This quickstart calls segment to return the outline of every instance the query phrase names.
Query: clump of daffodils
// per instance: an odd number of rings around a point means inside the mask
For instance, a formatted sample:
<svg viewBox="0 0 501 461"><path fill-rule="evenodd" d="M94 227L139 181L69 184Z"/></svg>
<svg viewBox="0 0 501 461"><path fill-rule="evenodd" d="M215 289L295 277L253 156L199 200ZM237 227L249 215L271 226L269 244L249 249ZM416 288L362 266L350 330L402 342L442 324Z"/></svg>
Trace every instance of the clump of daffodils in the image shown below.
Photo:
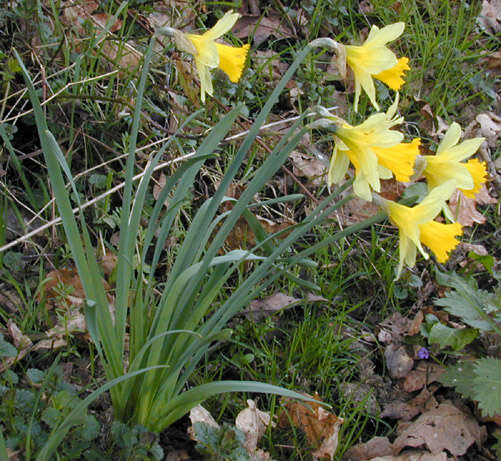
<svg viewBox="0 0 501 461"><path fill-rule="evenodd" d="M212 69L218 68L225 72L231 81L235 83L239 81L242 75L245 65L250 46L249 44L239 47L235 47L216 42L215 41L230 31L240 17L240 14L229 11L210 29L201 35L188 33L184 33L176 29L166 28L159 30L160 33L165 33L174 37L177 48L194 56L195 65L200 79L201 95L201 100L204 104L206 94L213 95L213 88L211 74Z"/></svg>
<svg viewBox="0 0 501 461"><path fill-rule="evenodd" d="M357 111L362 89L377 112L358 124L352 124L320 107L317 112L323 117L313 123L311 127L328 127L334 131L334 146L327 177L328 187L343 181L351 164L354 169L353 193L363 199L376 202L387 214L391 223L398 228L400 240L397 279L405 267L414 267L418 250L425 259L430 258L425 247L433 253L438 262L444 263L458 244L463 231L462 225L455 222L446 204L457 188L467 197L474 198L488 178L485 162L470 158L478 149L485 139L475 138L459 142L462 134L461 127L453 122L436 150L436 155L420 155L421 138L416 138L406 141L398 127L404 124L404 118L397 115L399 97L398 92L405 82L405 73L410 70L408 57L397 57L387 45L401 36L405 26L403 21L380 28L372 26L365 42L360 45L343 45L329 38L319 38L310 43L310 47L327 47L336 51L339 73L344 79L347 67L353 72L355 86L354 110ZM200 35L165 28L159 32L173 36L179 49L193 55L200 81L202 103L206 94L213 95L211 71L217 67L224 71L232 82L240 81L250 46L233 47L215 41L231 30L240 15L229 10L211 29ZM423 176L428 185L428 194L419 204L408 206L380 197L381 180L392 179L406 184ZM379 80L396 92L395 101L386 112L381 112L376 99L376 88L374 80ZM449 222L440 217L442 211Z"/></svg>

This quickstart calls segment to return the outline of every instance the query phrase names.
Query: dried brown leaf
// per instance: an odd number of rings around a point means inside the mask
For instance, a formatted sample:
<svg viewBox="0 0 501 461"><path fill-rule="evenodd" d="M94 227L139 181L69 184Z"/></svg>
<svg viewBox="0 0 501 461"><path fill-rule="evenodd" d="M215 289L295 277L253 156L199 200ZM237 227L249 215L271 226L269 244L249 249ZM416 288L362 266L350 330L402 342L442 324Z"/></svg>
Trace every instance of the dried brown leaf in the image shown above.
<svg viewBox="0 0 501 461"><path fill-rule="evenodd" d="M305 177L309 179L313 185L318 186L324 184L326 175L329 167L321 160L311 155L305 154L298 151L293 151L290 155L293 165L293 173L297 176Z"/></svg>
<svg viewBox="0 0 501 461"><path fill-rule="evenodd" d="M422 311L423 310L419 310L409 326L407 333L408 336L414 336L420 333L420 328L422 323L424 319L424 315Z"/></svg>
<svg viewBox="0 0 501 461"><path fill-rule="evenodd" d="M337 447L338 435L343 419L326 410L320 403L308 402L307 404L293 400L283 398L282 401L285 405L285 411L280 415L279 422L279 427L289 427L291 424L304 431L310 445L318 450L311 454L315 457L323 459L333 459L335 451ZM318 393L313 398L320 400Z"/></svg>
<svg viewBox="0 0 501 461"><path fill-rule="evenodd" d="M501 117L491 112L486 112L477 115L476 120L480 126L479 136L482 136L486 138L488 144L490 148L495 148L498 140L501 136Z"/></svg>
<svg viewBox="0 0 501 461"><path fill-rule="evenodd" d="M114 253L108 251L105 255L101 256L99 262L104 274L107 276L110 276L116 268L118 260L118 256Z"/></svg>
<svg viewBox="0 0 501 461"><path fill-rule="evenodd" d="M497 51L487 55L485 59L487 63L487 67L491 70L495 70L497 71L501 70L501 51Z"/></svg>
<svg viewBox="0 0 501 461"><path fill-rule="evenodd" d="M253 60L255 60L260 68L262 68L261 75L271 77L271 81L279 80L284 75L290 65L282 60L280 54L279 54L272 50L256 50L253 54Z"/></svg>
<svg viewBox="0 0 501 461"><path fill-rule="evenodd" d="M464 196L462 192L458 190L454 193L449 201L449 208L452 214L458 222L464 226L471 226L476 223L480 224L484 224L486 220L485 216L476 209L476 205L494 204L498 203L497 199L490 196L484 184L480 190L473 199Z"/></svg>
<svg viewBox="0 0 501 461"><path fill-rule="evenodd" d="M403 337L407 335L412 322L406 317L402 316L399 312L395 312L393 315L381 322L381 329L378 338L380 342L388 344L389 343L400 343Z"/></svg>
<svg viewBox="0 0 501 461"><path fill-rule="evenodd" d="M206 410L202 405L197 405L190 410L189 416L192 426L189 427L187 431L189 436L192 440L196 440L195 433L193 427L195 423L203 423L216 428L220 427L208 410Z"/></svg>
<svg viewBox="0 0 501 461"><path fill-rule="evenodd" d="M394 442L394 454L398 455L405 447L411 447L415 448L425 446L432 454L436 455L446 450L456 456L464 455L470 446L474 443L480 444L484 438L485 428L481 428L473 417L467 415L450 403L444 402L436 408L429 411L423 414L414 422L408 425L406 429L400 434Z"/></svg>
<svg viewBox="0 0 501 461"><path fill-rule="evenodd" d="M386 346L384 353L387 367L392 378L402 378L406 377L408 373L413 369L414 361L408 353L405 347L393 343Z"/></svg>
<svg viewBox="0 0 501 461"><path fill-rule="evenodd" d="M397 456L387 456L377 457L368 461L448 461L448 457L446 452L436 453L438 454L432 454L426 451L418 450L409 450Z"/></svg>
<svg viewBox="0 0 501 461"><path fill-rule="evenodd" d="M449 126L440 116L434 114L429 104L425 104L421 109L420 112L423 117L423 119L419 126L422 130L426 132L430 135L436 140L444 135L447 130L448 130Z"/></svg>
<svg viewBox="0 0 501 461"><path fill-rule="evenodd" d="M264 434L267 428L271 423L271 419L269 414L258 409L254 401L249 399L247 402L248 407L240 412L239 413L236 418L235 423L236 428L244 433L246 440L244 447L250 455L256 452L258 443Z"/></svg>
<svg viewBox="0 0 501 461"><path fill-rule="evenodd" d="M38 299L45 299L48 308L61 307L70 307L68 306L72 301L82 305L85 298L85 293L80 278L76 269L61 268L50 272L47 276L47 281L43 286ZM64 287L64 290L60 290L59 287ZM68 293L68 287L70 290Z"/></svg>
<svg viewBox="0 0 501 461"><path fill-rule="evenodd" d="M175 450L168 452L164 460L165 461L189 461L190 457L188 453L185 449L177 449L179 450Z"/></svg>
<svg viewBox="0 0 501 461"><path fill-rule="evenodd" d="M354 197L345 205L341 209L338 214L342 225L347 226L358 223L376 214L381 209L373 202L368 202L358 197ZM397 200L405 188L405 185L393 179L381 180L381 190L379 195L389 200Z"/></svg>
<svg viewBox="0 0 501 461"><path fill-rule="evenodd" d="M267 17L247 15L242 16L232 30L233 35L239 38L245 38L253 35L253 40L256 47L265 41L271 36L273 36L278 39L291 38L295 35L293 32L283 19L282 15L275 13L271 13Z"/></svg>
<svg viewBox="0 0 501 461"><path fill-rule="evenodd" d="M28 348L32 345L32 341L28 336L24 335L16 324L12 319L9 319L7 323L7 328L10 335L13 341L14 346L19 350Z"/></svg>
<svg viewBox="0 0 501 461"><path fill-rule="evenodd" d="M243 313L250 319L257 321L284 309L293 307L302 300L278 292L261 300L255 300L250 303L249 309L244 310Z"/></svg>
<svg viewBox="0 0 501 461"><path fill-rule="evenodd" d="M487 32L492 34L496 34L501 32L501 0L484 0L482 4L482 9L479 16L478 16L477 20L481 27Z"/></svg>
<svg viewBox="0 0 501 461"><path fill-rule="evenodd" d="M112 17L112 16L106 13L100 13L90 16L90 18L95 24L104 29ZM111 32L115 32L119 30L122 26L122 21L118 18L109 28L110 33Z"/></svg>
<svg viewBox="0 0 501 461"><path fill-rule="evenodd" d="M343 460L350 461L365 461L377 456L379 457L393 454L392 445L387 437L374 437L374 438L365 443L356 444L344 453Z"/></svg>
<svg viewBox="0 0 501 461"><path fill-rule="evenodd" d="M445 370L444 368L434 363L430 363L425 361L420 361L420 362L415 369L409 372L405 379L403 386L406 392L413 392L421 389L425 386L438 381L440 377Z"/></svg>

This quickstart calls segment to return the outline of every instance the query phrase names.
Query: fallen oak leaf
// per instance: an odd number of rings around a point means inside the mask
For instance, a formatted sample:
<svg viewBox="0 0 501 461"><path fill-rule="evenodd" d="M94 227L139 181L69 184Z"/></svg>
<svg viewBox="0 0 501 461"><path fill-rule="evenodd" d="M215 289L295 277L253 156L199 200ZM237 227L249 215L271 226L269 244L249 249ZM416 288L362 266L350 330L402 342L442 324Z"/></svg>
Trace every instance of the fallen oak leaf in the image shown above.
<svg viewBox="0 0 501 461"><path fill-rule="evenodd" d="M277 39L292 38L294 35L291 29L283 23L281 14L271 14L266 17L261 16L245 15L242 16L232 30L233 36L240 38L246 38L252 35L253 37L254 45L257 47L272 35Z"/></svg>
<svg viewBox="0 0 501 461"><path fill-rule="evenodd" d="M463 192L456 190L449 201L449 208L456 221L465 226L472 226L476 223L480 224L484 224L486 220L485 216L476 209L477 204L481 205L494 204L498 203L498 200L490 196L484 184L480 190L473 199L464 196Z"/></svg>
<svg viewBox="0 0 501 461"><path fill-rule="evenodd" d="M421 389L427 385L437 381L446 369L436 364L422 361L417 365L416 369L410 371L405 378L403 386L406 392L413 392Z"/></svg>
<svg viewBox="0 0 501 461"><path fill-rule="evenodd" d="M486 435L486 431L485 427L481 428L473 417L467 415L449 402L444 402L436 408L424 413L415 421L407 426L394 442L393 446L394 450L394 455L398 455L405 447L411 447L416 448L424 445L428 449L435 455L440 453L446 450L455 456L459 456L464 455L470 446L475 442L480 445Z"/></svg>
<svg viewBox="0 0 501 461"><path fill-rule="evenodd" d="M266 316L282 310L290 308L300 303L301 300L279 292L260 300L255 300L250 303L250 308L242 311L250 320L258 321Z"/></svg>
<svg viewBox="0 0 501 461"><path fill-rule="evenodd" d="M365 461L377 457L392 455L392 445L387 437L375 437L367 442L354 445L343 455L343 460L350 461Z"/></svg>
<svg viewBox="0 0 501 461"><path fill-rule="evenodd" d="M281 398L284 405L284 410L279 417L279 426L284 428L292 425L304 431L310 445L317 450L311 454L315 457L323 459L334 459L334 455L337 448L339 430L343 422L343 419L326 410L320 403L310 402L306 404L286 398ZM313 398L318 401L321 401L317 392ZM302 394L308 397L312 397L307 394Z"/></svg>
<svg viewBox="0 0 501 461"><path fill-rule="evenodd" d="M367 461L448 461L449 459L446 452L436 453L438 454L432 454L426 451L420 450L409 450L397 456L388 455L390 456L384 456L373 458Z"/></svg>

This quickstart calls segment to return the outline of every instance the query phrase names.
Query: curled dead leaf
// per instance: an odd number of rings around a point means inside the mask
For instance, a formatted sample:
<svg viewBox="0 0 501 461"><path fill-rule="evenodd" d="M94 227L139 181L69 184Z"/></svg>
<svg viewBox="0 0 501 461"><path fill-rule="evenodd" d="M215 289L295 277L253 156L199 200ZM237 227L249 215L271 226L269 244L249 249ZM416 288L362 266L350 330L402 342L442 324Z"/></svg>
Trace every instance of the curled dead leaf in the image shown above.
<svg viewBox="0 0 501 461"><path fill-rule="evenodd" d="M325 181L325 175L327 174L328 166L321 160L313 156L302 153L298 151L294 151L288 156L291 158L293 165L293 173L297 176L305 177L309 179L313 185L318 186L322 185Z"/></svg>
<svg viewBox="0 0 501 461"><path fill-rule="evenodd" d="M265 17L261 16L245 15L242 16L232 30L233 35L239 38L246 38L252 35L253 37L254 45L257 47L271 36L273 36L278 39L290 38L294 36L293 32L290 28L284 21L282 15L277 13L275 14L272 13Z"/></svg>
<svg viewBox="0 0 501 461"><path fill-rule="evenodd" d="M343 460L350 461L365 461L373 458L379 456L379 457L393 454L392 445L387 437L375 437L365 443L356 444L344 453Z"/></svg>
<svg viewBox="0 0 501 461"><path fill-rule="evenodd" d="M290 308L298 304L302 300L280 293L276 293L261 300L255 300L250 303L250 307L242 312L250 319L256 321L271 315L286 308Z"/></svg>
<svg viewBox="0 0 501 461"><path fill-rule="evenodd" d="M279 416L279 427L289 427L291 424L304 431L309 443L312 447L317 448L312 454L314 457L322 459L334 459L334 455L337 448L338 436L343 420L327 410L319 403L310 402L306 403L294 400L283 398L284 410ZM317 393L313 398L319 401L321 401Z"/></svg>
<svg viewBox="0 0 501 461"><path fill-rule="evenodd" d="M258 443L264 434L267 428L270 424L275 425L271 421L269 413L259 410L253 400L249 399L247 402L248 407L240 412L237 416L235 422L235 427L244 433L246 440L244 447L251 454L257 450Z"/></svg>
<svg viewBox="0 0 501 461"><path fill-rule="evenodd" d="M479 135L486 138L487 143L490 148L495 148L498 140L501 136L501 117L491 112L487 112L476 115L476 121L480 124Z"/></svg>
<svg viewBox="0 0 501 461"><path fill-rule="evenodd" d="M397 456L388 455L390 456L383 456L370 459L369 461L448 461L449 459L446 452L436 453L438 454L432 454L426 451L422 450L409 450Z"/></svg>

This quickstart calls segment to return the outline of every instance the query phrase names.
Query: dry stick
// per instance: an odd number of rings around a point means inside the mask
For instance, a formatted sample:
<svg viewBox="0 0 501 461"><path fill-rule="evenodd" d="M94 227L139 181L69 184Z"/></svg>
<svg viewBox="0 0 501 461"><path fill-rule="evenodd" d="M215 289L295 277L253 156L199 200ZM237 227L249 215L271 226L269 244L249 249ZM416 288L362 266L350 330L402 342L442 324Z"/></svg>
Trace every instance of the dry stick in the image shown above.
<svg viewBox="0 0 501 461"><path fill-rule="evenodd" d="M44 230L53 226L58 225L62 222L62 218L58 217L40 227L5 245L0 248L0 253L16 245L25 241ZM76 207L72 210L74 214L94 204L117 191L121 189L125 186L125 182L123 182L118 185L110 189L104 193L86 202L80 207ZM157 171L173 164L192 158L196 152L192 152L176 159L162 163L156 166L152 171ZM132 177L134 182L140 179L146 174L143 172Z"/></svg>
<svg viewBox="0 0 501 461"><path fill-rule="evenodd" d="M44 106L54 99L69 88L76 85L93 81L108 77L118 73L118 70L114 70L114 71L104 74L90 78L83 79L76 82L72 82L67 84L51 96L44 100L41 104L41 106ZM31 114L33 112L33 108L29 110L11 117L1 120L0 119L0 123L5 123L9 122L14 121L24 116Z"/></svg>
<svg viewBox="0 0 501 461"><path fill-rule="evenodd" d="M25 241L52 226L59 225L62 221L60 216L26 234L0 247L0 253L16 245ZM121 183L106 192L83 204L81 209L85 209L124 187L124 183ZM128 153L119 155L115 158L102 163L76 175L75 179L108 164L126 157ZM318 201L306 188L290 170L283 166L284 170L312 200L318 203ZM184 156L162 163L153 169L157 171L165 167L190 158L194 155L194 152ZM300 116L296 116L286 119L274 122L261 126L260 131L297 120ZM222 142L229 142L242 137L248 134L249 130L245 130L240 133L225 138ZM89 138L117 154L117 152L97 139L83 132L84 136ZM140 151L161 143L167 139L165 138L154 142L146 146L141 147L136 151ZM32 218L31 222L49 206L53 203L53 198L49 203L44 206L42 210ZM140 179L144 174L144 172L134 176L133 180ZM269 148L258 138L257 138L261 145L269 152ZM79 211L78 206L72 210L75 213ZM330 110L335 108L328 108Z"/></svg>

